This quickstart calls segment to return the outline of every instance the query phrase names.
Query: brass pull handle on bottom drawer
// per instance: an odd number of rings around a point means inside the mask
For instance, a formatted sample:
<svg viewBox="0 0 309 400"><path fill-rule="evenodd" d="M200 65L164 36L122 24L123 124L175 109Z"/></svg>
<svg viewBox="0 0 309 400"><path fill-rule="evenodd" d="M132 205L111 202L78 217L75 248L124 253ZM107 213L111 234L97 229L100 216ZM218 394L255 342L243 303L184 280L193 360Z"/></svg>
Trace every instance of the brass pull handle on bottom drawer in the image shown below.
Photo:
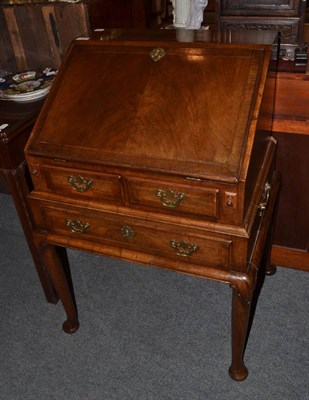
<svg viewBox="0 0 309 400"><path fill-rule="evenodd" d="M88 230L89 224L90 223L84 223L78 220L74 220L68 219L66 221L66 226L74 233L80 233L80 234L84 233Z"/></svg>
<svg viewBox="0 0 309 400"><path fill-rule="evenodd" d="M193 253L198 251L200 246L189 243L185 240L178 242L175 240L170 240L169 243L171 247L175 250L176 254L180 256L187 257L191 256Z"/></svg>

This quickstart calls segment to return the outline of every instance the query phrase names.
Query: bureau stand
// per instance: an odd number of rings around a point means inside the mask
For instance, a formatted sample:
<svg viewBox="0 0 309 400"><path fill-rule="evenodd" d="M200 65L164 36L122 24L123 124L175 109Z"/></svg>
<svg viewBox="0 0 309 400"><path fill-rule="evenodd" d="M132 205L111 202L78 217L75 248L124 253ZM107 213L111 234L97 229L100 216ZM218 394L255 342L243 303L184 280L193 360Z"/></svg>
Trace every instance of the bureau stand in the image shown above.
<svg viewBox="0 0 309 400"><path fill-rule="evenodd" d="M244 380L248 373L243 361L252 301L258 274L275 272L269 264L273 228L281 178L273 169L277 142L271 135L273 109L274 79L270 79L273 34L265 32L259 38L224 32L210 31L190 33L190 41L179 40L179 30L126 31L113 30L93 34L89 40L73 42L44 105L27 145L26 157L33 179L34 189L29 198L35 232L34 236L53 284L68 316L62 327L66 333L74 333L79 327L76 304L58 252L58 248L71 248L172 270L228 284L232 287L232 361L229 373L234 380Z"/></svg>

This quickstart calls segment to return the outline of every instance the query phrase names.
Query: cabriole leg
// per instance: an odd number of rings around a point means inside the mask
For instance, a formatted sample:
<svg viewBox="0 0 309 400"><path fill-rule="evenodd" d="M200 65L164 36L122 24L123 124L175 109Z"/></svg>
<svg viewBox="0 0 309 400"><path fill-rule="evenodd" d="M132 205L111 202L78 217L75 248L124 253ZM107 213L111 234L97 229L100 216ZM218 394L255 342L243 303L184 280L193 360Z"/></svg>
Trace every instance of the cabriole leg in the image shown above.
<svg viewBox="0 0 309 400"><path fill-rule="evenodd" d="M248 371L243 361L243 357L245 348L248 330L248 325L250 313L251 303L243 300L239 293L237 289L233 288L232 303L232 363L229 369L229 373L232 379L237 381L241 381L247 379Z"/></svg>

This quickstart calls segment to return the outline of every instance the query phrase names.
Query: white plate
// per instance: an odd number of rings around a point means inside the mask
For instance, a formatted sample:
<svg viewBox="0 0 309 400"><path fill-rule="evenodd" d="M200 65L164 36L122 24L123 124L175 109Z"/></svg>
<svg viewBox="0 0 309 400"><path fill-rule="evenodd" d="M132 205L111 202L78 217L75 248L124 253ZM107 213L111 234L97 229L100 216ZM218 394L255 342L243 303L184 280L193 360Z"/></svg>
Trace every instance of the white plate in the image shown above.
<svg viewBox="0 0 309 400"><path fill-rule="evenodd" d="M26 71L7 75L1 78L0 83L0 99L22 102L36 100L45 97L48 93L58 70L47 68L42 71Z"/></svg>

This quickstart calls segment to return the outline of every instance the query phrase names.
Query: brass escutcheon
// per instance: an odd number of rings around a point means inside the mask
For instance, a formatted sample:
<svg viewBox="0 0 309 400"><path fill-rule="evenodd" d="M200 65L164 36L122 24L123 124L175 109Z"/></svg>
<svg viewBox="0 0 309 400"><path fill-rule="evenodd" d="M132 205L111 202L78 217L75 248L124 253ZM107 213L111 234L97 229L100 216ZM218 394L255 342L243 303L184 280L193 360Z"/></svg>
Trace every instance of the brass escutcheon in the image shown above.
<svg viewBox="0 0 309 400"><path fill-rule="evenodd" d="M165 191L161 189L157 189L155 193L158 198L160 198L161 202L162 205L169 208L175 208L179 206L181 202L185 197L185 194L181 192L177 193L176 193L171 189L167 189L169 190Z"/></svg>
<svg viewBox="0 0 309 400"><path fill-rule="evenodd" d="M89 224L90 223L84 223L78 220L67 219L66 221L66 225L73 233L77 233L81 234L86 232L88 230Z"/></svg>
<svg viewBox="0 0 309 400"><path fill-rule="evenodd" d="M163 48L159 47L155 48L149 53L149 54L153 61L156 62L163 58L166 54L165 50Z"/></svg>
<svg viewBox="0 0 309 400"><path fill-rule="evenodd" d="M92 179L83 178L83 177L79 175L75 177L73 176L69 176L67 177L67 181L73 188L75 190L79 192L86 192L91 186L93 182Z"/></svg>
<svg viewBox="0 0 309 400"><path fill-rule="evenodd" d="M178 242L175 240L170 240L169 243L171 247L175 250L176 254L180 256L187 257L191 256L193 253L198 251L200 246L189 243L185 240Z"/></svg>
<svg viewBox="0 0 309 400"><path fill-rule="evenodd" d="M132 240L134 238L135 234L134 230L130 227L126 225L121 228L121 232L123 236L126 240Z"/></svg>

